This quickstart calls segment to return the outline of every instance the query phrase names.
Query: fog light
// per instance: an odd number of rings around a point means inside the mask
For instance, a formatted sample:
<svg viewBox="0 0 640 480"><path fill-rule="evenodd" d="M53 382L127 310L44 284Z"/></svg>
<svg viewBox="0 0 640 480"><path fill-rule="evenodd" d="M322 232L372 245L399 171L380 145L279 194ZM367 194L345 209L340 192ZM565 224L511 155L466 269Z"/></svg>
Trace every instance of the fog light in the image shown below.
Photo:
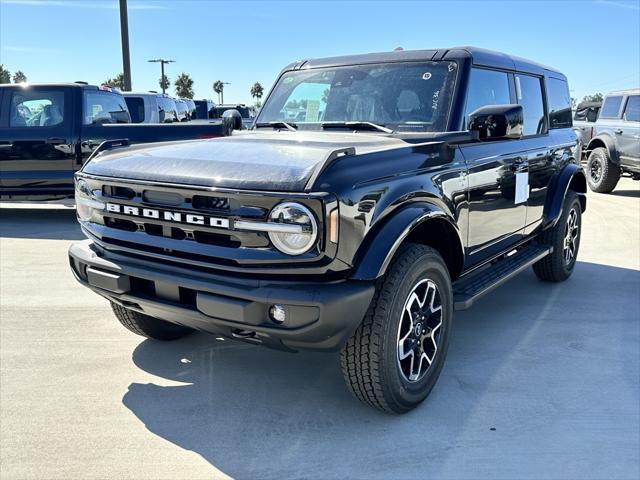
<svg viewBox="0 0 640 480"><path fill-rule="evenodd" d="M286 314L284 306L280 305L272 305L269 310L269 314L273 322L279 324L283 324L286 319Z"/></svg>

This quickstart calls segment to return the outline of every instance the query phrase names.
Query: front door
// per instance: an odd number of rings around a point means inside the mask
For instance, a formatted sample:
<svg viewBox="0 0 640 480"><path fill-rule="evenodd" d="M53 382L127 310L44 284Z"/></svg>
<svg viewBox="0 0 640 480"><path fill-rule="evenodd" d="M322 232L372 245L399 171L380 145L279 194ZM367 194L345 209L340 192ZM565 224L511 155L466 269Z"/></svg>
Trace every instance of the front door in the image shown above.
<svg viewBox="0 0 640 480"><path fill-rule="evenodd" d="M469 256L469 267L501 251L521 239L525 225L527 207L526 198L516 198L516 180L522 180L527 170L527 152L521 140L499 140L461 145L460 149L467 163L468 173L469 200L468 235L467 244ZM473 67L471 70L467 92L465 122L471 112L486 105L507 104L515 103L515 90L507 72Z"/></svg>
<svg viewBox="0 0 640 480"><path fill-rule="evenodd" d="M0 193L4 196L14 195L46 197L72 193L75 151L75 141L71 138L72 122L71 92L65 89L35 86L24 88L12 88L6 90L2 100L3 117L0 126L0 174L1 184Z"/></svg>

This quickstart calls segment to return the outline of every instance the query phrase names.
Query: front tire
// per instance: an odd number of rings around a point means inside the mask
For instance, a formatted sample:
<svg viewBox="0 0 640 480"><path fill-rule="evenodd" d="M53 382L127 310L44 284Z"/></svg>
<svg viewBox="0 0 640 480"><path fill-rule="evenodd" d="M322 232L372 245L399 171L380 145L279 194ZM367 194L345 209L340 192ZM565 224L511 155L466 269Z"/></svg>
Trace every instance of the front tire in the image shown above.
<svg viewBox="0 0 640 480"><path fill-rule="evenodd" d="M598 193L609 193L614 190L620 178L620 170L618 166L611 161L609 153L606 148L600 147L594 149L589 155L587 167L588 179L588 183L591 190Z"/></svg>
<svg viewBox="0 0 640 480"><path fill-rule="evenodd" d="M426 398L434 386L443 366L448 346L453 310L451 282L447 268L440 254L430 247L414 244L405 244L398 252L386 275L378 281L375 295L362 322L342 350L341 361L344 378L352 394L362 402L375 408L390 413L405 413L414 408Z"/></svg>
<svg viewBox="0 0 640 480"><path fill-rule="evenodd" d="M570 277L574 269L580 244L581 230L581 220L582 210L580 201L576 193L569 190L564 202L562 215L554 227L543 231L540 237L540 242L545 245L553 246L553 252L534 264L533 269L536 275L543 281L560 282Z"/></svg>
<svg viewBox="0 0 640 480"><path fill-rule="evenodd" d="M125 308L115 303L111 302L112 309L115 315L122 325L133 333L152 339L166 341L175 340L183 337L193 332L190 328L177 325Z"/></svg>

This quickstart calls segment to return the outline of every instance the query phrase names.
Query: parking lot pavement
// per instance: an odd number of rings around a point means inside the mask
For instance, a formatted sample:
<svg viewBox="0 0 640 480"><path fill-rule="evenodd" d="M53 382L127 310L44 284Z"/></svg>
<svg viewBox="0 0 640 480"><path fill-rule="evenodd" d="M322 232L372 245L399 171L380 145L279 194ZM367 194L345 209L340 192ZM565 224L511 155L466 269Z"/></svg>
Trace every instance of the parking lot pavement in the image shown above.
<svg viewBox="0 0 640 480"><path fill-rule="evenodd" d="M640 183L623 180L612 195L589 194L578 266L572 278L564 284L542 284L529 270L456 317L447 364L430 398L415 411L403 416L389 416L366 408L350 397L342 381L336 354L306 353L290 354L224 341L200 333L170 344L145 341L121 328L105 301L76 284L68 268L66 250L72 240L82 238L70 208L0 208L0 411L0 475L1 479L138 478L400 478L638 478L640 474Z"/></svg>

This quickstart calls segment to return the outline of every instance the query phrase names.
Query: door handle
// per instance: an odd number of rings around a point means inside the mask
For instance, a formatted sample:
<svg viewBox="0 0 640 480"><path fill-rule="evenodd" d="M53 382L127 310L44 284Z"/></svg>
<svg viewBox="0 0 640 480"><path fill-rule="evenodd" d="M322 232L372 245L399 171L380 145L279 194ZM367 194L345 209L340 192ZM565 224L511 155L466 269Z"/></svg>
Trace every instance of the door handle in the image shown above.
<svg viewBox="0 0 640 480"><path fill-rule="evenodd" d="M615 133L618 134L622 134L623 132L623 130L622 129L619 129L615 130Z"/></svg>

